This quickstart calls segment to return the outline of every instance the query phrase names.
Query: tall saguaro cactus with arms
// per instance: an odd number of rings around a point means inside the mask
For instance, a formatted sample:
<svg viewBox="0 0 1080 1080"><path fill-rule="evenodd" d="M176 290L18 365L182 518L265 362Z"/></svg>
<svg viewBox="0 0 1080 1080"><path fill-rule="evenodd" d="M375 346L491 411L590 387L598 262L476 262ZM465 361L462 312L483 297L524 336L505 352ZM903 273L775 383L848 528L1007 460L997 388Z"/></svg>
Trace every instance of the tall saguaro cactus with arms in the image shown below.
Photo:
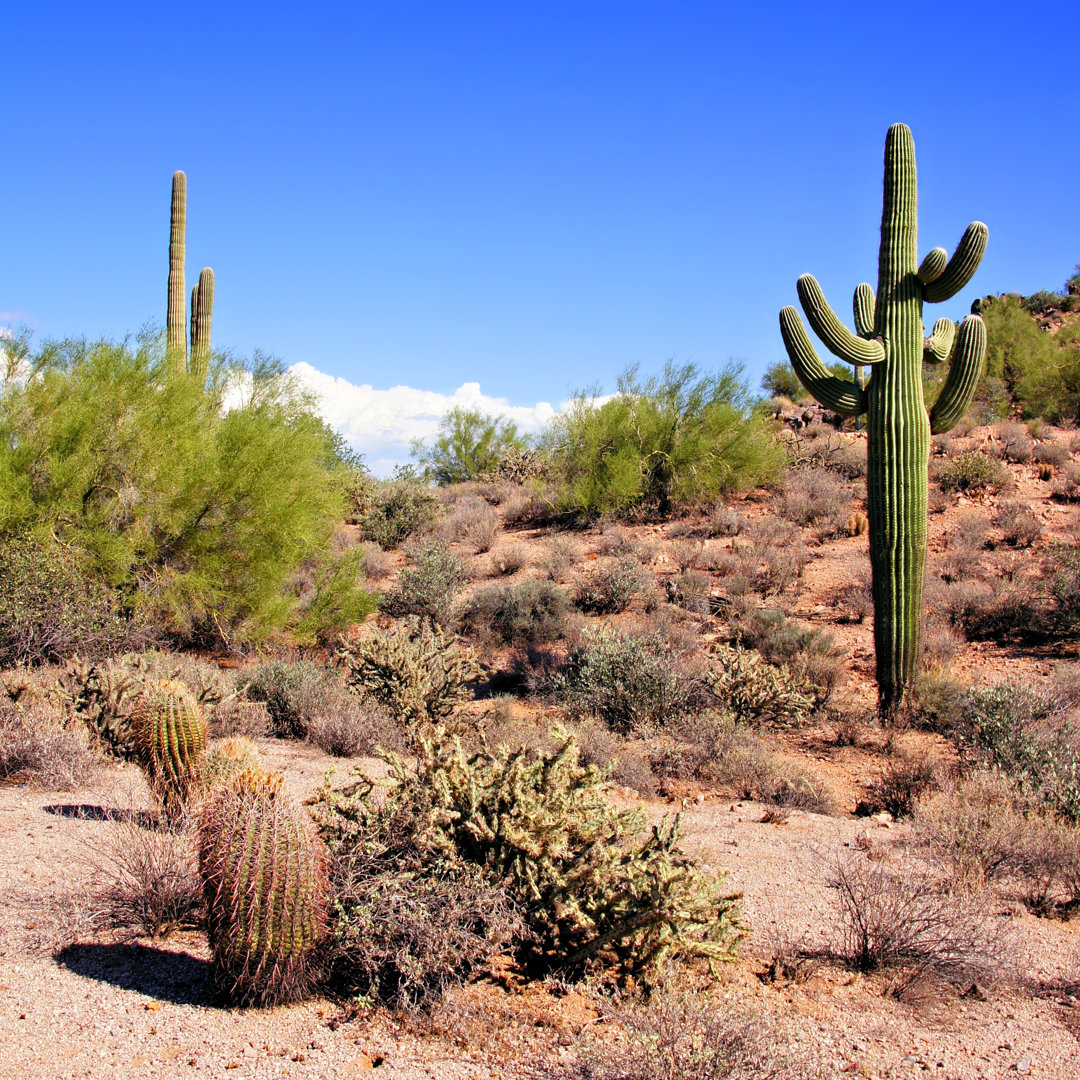
<svg viewBox="0 0 1080 1080"><path fill-rule="evenodd" d="M190 360L188 353L185 285L186 207L187 182L185 172L176 171L172 180L171 221L169 255L166 359L170 376L177 377L187 373L205 383L209 366L210 342L214 287L214 272L208 266L202 269L198 285L193 288L190 323Z"/></svg>
<svg viewBox="0 0 1080 1080"><path fill-rule="evenodd" d="M986 350L986 329L978 315L966 316L958 331L951 319L939 319L924 339L923 304L949 300L970 281L985 252L989 230L980 221L968 225L951 259L944 248L934 248L919 264L917 252L917 187L913 137L905 124L890 127L885 146L883 207L877 293L866 283L857 286L854 297L855 334L848 330L829 305L813 275L803 275L798 282L798 294L811 327L832 353L859 369L866 365L871 373L864 387L833 375L818 358L794 306L780 312L781 332L793 367L808 391L825 407L844 416L867 416L869 530L873 585L876 662L880 709L893 712L916 679L921 633L922 596L927 534L928 461L931 435L949 430L965 412L982 371ZM950 362L948 377L933 407L927 411L923 397L922 361L933 363Z"/></svg>

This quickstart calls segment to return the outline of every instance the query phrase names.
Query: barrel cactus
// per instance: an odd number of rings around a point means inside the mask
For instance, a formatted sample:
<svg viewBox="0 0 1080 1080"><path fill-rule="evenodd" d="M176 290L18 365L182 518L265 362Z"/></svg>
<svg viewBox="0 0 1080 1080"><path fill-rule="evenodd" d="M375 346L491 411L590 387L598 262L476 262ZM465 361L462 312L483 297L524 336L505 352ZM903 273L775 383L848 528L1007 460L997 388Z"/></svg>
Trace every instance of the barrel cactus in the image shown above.
<svg viewBox="0 0 1080 1080"><path fill-rule="evenodd" d="M262 758L255 744L248 738L236 735L220 739L211 744L202 760L201 779L203 787L208 791L228 783L247 770L262 770Z"/></svg>
<svg viewBox="0 0 1080 1080"><path fill-rule="evenodd" d="M949 430L965 413L984 366L987 340L985 326L979 315L971 314L958 326L947 318L939 319L924 339L923 304L946 301L968 285L985 252L989 230L979 221L968 226L951 258L944 248L934 248L919 264L917 253L917 192L914 144L909 127L897 123L889 129L885 146L883 207L877 293L865 282L854 290L854 335L835 314L814 277L806 274L798 279L798 295L813 330L834 354L854 366L854 380L837 377L819 360L794 306L780 312L780 329L791 363L805 387L823 406L845 417L867 416L869 541L873 584L876 667L880 708L885 715L894 712L916 680L921 635L922 595L927 539L928 464L931 435ZM923 394L922 361L933 363L950 362L948 377L933 407L926 411ZM869 381L862 380L863 367L870 367Z"/></svg>
<svg viewBox="0 0 1080 1080"><path fill-rule="evenodd" d="M285 791L281 775L250 768L216 791L203 807L199 833L199 861L205 897L215 985L228 1000L240 1005L273 1005L303 998L317 975L316 947L326 931L329 893L327 852L308 813Z"/></svg>
<svg viewBox="0 0 1080 1080"><path fill-rule="evenodd" d="M151 786L162 802L166 814L171 817L178 817L185 807L188 796L198 777L200 764L207 742L207 721L200 705L184 683L174 680L158 680L147 683L134 706L131 719L131 729L137 759L146 773Z"/></svg>

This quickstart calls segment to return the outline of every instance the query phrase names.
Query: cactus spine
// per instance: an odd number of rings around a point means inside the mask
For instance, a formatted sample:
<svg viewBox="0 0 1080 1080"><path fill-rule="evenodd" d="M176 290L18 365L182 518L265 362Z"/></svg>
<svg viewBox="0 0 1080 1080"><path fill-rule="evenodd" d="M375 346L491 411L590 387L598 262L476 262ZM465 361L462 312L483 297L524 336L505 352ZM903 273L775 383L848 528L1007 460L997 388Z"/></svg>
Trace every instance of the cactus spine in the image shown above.
<svg viewBox="0 0 1080 1080"><path fill-rule="evenodd" d="M178 171L173 174L172 187L168 291L166 359L170 378L188 373L204 384L209 369L210 337L215 275L209 267L203 268L198 284L192 288L190 322L190 330L186 316L185 268L187 183L185 172ZM188 332L191 346L190 361L188 351Z"/></svg>
<svg viewBox="0 0 1080 1080"><path fill-rule="evenodd" d="M216 791L204 808L200 825L199 862L206 902L215 985L229 1000L239 1004L272 1005L301 998L315 978L314 949L326 931L328 906L328 855L308 813L284 791L282 776L251 769Z"/></svg>
<svg viewBox="0 0 1080 1080"><path fill-rule="evenodd" d="M207 724L203 711L185 684L172 680L159 680L148 684L136 703L132 715L132 734L138 761L145 771L152 788L161 800L167 816L174 818L182 813L189 793L198 778L200 762L207 744Z"/></svg>
<svg viewBox="0 0 1080 1080"><path fill-rule="evenodd" d="M986 329L979 315L966 317L958 330L948 319L938 320L929 338L923 338L922 305L949 299L969 283L986 249L988 230L980 221L968 225L951 259L943 248L934 248L919 265L917 261L917 191L914 145L910 130L902 123L890 127L885 146L883 207L877 294L866 283L857 287L854 300L856 335L839 321L812 275L800 277L797 290L810 325L832 352L857 368L867 364L872 372L865 386L833 376L818 357L794 307L785 307L780 314L781 332L793 367L804 385L823 406L845 416L867 415L869 536L873 583L876 664L880 707L885 714L895 710L916 678L921 632L921 604L926 548L929 446L931 434L948 430L964 414L981 375L986 353ZM949 376L928 416L923 397L921 362L937 363L950 359Z"/></svg>

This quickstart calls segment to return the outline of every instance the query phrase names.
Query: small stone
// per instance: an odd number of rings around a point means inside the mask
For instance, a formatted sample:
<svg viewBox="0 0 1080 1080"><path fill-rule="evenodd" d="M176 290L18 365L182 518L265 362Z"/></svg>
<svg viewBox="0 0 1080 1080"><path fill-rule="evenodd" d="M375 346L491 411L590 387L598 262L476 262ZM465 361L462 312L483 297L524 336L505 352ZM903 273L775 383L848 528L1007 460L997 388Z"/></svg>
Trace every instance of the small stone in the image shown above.
<svg viewBox="0 0 1080 1080"><path fill-rule="evenodd" d="M354 1073L370 1071L375 1067L372 1059L364 1053L360 1052L348 1064L345 1075L348 1076Z"/></svg>
<svg viewBox="0 0 1080 1080"><path fill-rule="evenodd" d="M1031 1071L1032 1059L1030 1056L1025 1056L1018 1061L1014 1066L1015 1070L1020 1074L1027 1074Z"/></svg>
<svg viewBox="0 0 1080 1080"><path fill-rule="evenodd" d="M159 1011L161 1007L160 1002L156 1001L152 1001L144 1003L144 1009L148 1011Z"/></svg>

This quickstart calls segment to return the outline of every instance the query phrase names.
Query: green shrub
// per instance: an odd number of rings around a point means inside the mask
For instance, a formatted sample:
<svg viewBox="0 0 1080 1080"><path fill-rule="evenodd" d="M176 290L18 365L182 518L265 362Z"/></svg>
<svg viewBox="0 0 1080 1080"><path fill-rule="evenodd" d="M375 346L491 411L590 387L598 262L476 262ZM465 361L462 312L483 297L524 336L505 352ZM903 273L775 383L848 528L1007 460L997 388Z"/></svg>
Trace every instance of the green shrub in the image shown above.
<svg viewBox="0 0 1080 1080"><path fill-rule="evenodd" d="M427 619L441 627L447 627L454 618L457 596L466 581L464 565L440 541L430 541L419 545L411 552L412 566L402 571L397 588L385 595L380 605L383 611L395 617L416 616Z"/></svg>
<svg viewBox="0 0 1080 1080"><path fill-rule="evenodd" d="M688 665L667 642L656 636L633 636L602 627L584 630L581 645L570 653L565 669L556 677L556 689L576 711L597 716L615 730L643 735L657 732L667 722L703 706L708 701L703 675Z"/></svg>
<svg viewBox="0 0 1080 1080"><path fill-rule="evenodd" d="M555 641L565 636L570 605L565 591L549 581L527 581L515 586L489 586L478 591L462 616L465 632L503 644L539 643Z"/></svg>
<svg viewBox="0 0 1080 1080"><path fill-rule="evenodd" d="M46 344L32 360L34 378L4 383L0 396L0 534L53 532L90 581L108 590L115 612L183 642L257 640L296 621L297 610L288 585L304 562L324 553L343 510L336 440L297 385L277 366L256 358L250 370L228 370L219 362L204 388L191 379L169 379L157 340L131 346L73 340Z"/></svg>
<svg viewBox="0 0 1080 1080"><path fill-rule="evenodd" d="M385 630L374 630L365 637L343 648L338 654L347 669L347 680L351 688L362 694L368 693L388 707L398 722L424 723L443 719L470 696L466 685L480 676L481 670L471 650L462 648L437 626L412 616Z"/></svg>
<svg viewBox="0 0 1080 1080"><path fill-rule="evenodd" d="M527 448L526 440L520 435L514 422L501 416L491 417L477 409L455 406L441 418L437 437L429 447L419 440L413 441L412 452L428 475L440 486L480 479L485 476L495 474L506 459L519 457Z"/></svg>
<svg viewBox="0 0 1080 1080"><path fill-rule="evenodd" d="M299 645L330 645L352 626L361 622L378 607L378 599L359 585L365 577L367 553L361 548L352 548L339 554L328 553L314 558L302 568L294 590L297 596L296 617L292 635Z"/></svg>
<svg viewBox="0 0 1080 1080"><path fill-rule="evenodd" d="M692 365L667 364L662 375L641 381L633 367L620 377L616 395L599 405L592 394L579 393L545 433L544 443L552 456L553 499L557 511L589 519L608 512L616 516L667 514L672 507L693 505L713 498L718 494L772 480L781 465L782 455L761 419L751 414L748 396L737 369L730 368L715 375L704 375Z"/></svg>
<svg viewBox="0 0 1080 1080"><path fill-rule="evenodd" d="M148 635L132 620L119 613L117 599L102 583L83 573L72 553L53 542L23 533L0 541L0 667L61 663L76 653L95 658L123 650Z"/></svg>
<svg viewBox="0 0 1080 1080"><path fill-rule="evenodd" d="M967 492L989 490L1000 490L1009 485L1011 479L1010 475L1003 465L979 450L966 450L951 458L945 459L936 469L936 479L943 490L948 491Z"/></svg>
<svg viewBox="0 0 1080 1080"><path fill-rule="evenodd" d="M1022 302L1024 309L1033 314L1040 314L1052 309L1059 309L1064 301L1064 297L1048 290L1040 290L1023 298Z"/></svg>
<svg viewBox="0 0 1080 1080"><path fill-rule="evenodd" d="M557 748L552 752L494 750L467 755L458 741L436 727L429 738L421 738L416 766L389 755L390 791L376 793L375 784L360 785L351 796L324 791L316 811L332 848L337 835L352 835L362 842L375 815L399 817L395 837L405 836L422 851L421 865L434 868L463 863L481 869L488 882L501 886L524 917L526 933L518 941L520 957L531 970L576 974L602 963L624 974L654 976L670 958L703 957L711 962L731 960L741 933L736 902L724 894L722 875L704 875L677 847L679 820L665 822L645 833L645 818L639 810L617 811L608 800L603 772L579 764L577 746L570 735L556 730Z"/></svg>
<svg viewBox="0 0 1080 1080"><path fill-rule="evenodd" d="M789 363L785 361L778 361L769 367L761 378L760 389L769 396L786 398L795 402L807 399L807 394L798 377Z"/></svg>
<svg viewBox="0 0 1080 1080"><path fill-rule="evenodd" d="M377 484L359 519L364 538L379 544L385 550L394 550L411 536L430 527L437 518L437 502L435 494L415 479L399 479Z"/></svg>
<svg viewBox="0 0 1080 1080"><path fill-rule="evenodd" d="M625 611L632 599L644 592L651 577L642 567L638 559L631 555L623 555L610 564L598 568L580 583L575 596L575 605L582 611L600 614L613 614Z"/></svg>

